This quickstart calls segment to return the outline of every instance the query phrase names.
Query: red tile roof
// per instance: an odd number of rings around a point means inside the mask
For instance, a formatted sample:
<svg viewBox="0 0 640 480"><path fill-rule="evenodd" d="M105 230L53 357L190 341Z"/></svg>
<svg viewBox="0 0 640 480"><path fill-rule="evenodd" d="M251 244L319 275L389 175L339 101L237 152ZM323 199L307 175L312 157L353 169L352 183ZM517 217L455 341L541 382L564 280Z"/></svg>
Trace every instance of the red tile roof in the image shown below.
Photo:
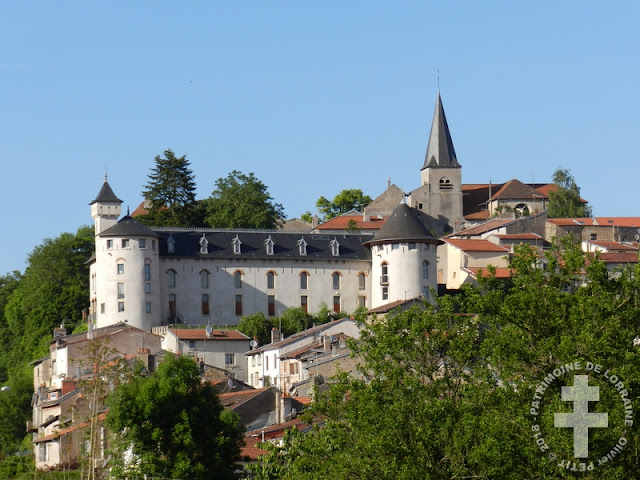
<svg viewBox="0 0 640 480"><path fill-rule="evenodd" d="M249 400L261 394L270 388L262 388L260 389L253 389L240 391L236 392L226 393L219 394L220 401L224 407L232 410L237 407Z"/></svg>
<svg viewBox="0 0 640 480"><path fill-rule="evenodd" d="M464 218L468 220L485 220L489 218L490 218L490 214L489 210L483 210L481 211L465 215Z"/></svg>
<svg viewBox="0 0 640 480"><path fill-rule="evenodd" d="M547 222L560 226L589 226L594 225L592 218L552 218L547 220Z"/></svg>
<svg viewBox="0 0 640 480"><path fill-rule="evenodd" d="M325 222L317 227L318 230L344 230L349 228L349 221L355 221L358 229L365 230L379 230L386 221L388 217L379 218L376 216L371 216L369 220L365 222L363 219L363 215L342 215L329 220Z"/></svg>
<svg viewBox="0 0 640 480"><path fill-rule="evenodd" d="M611 253L600 253L599 258L608 264L613 263L638 263L638 256L637 252L615 252Z"/></svg>
<svg viewBox="0 0 640 480"><path fill-rule="evenodd" d="M236 330L213 330L210 336L207 336L205 329L178 329L172 328L169 330L181 340L239 340L246 341L251 339L244 334Z"/></svg>
<svg viewBox="0 0 640 480"><path fill-rule="evenodd" d="M489 277L490 275L489 269L487 268L468 267L466 268L476 279L479 272L482 271L482 277ZM511 278L511 272L509 268L504 267L496 268L496 278Z"/></svg>
<svg viewBox="0 0 640 480"><path fill-rule="evenodd" d="M535 233L521 233L519 234L498 234L495 236L502 240L539 240L543 237Z"/></svg>
<svg viewBox="0 0 640 480"><path fill-rule="evenodd" d="M609 250L628 251L638 251L638 243L624 243L612 241L599 241L594 241L588 242L592 245L601 247Z"/></svg>
<svg viewBox="0 0 640 480"><path fill-rule="evenodd" d="M487 240L467 239L458 239L446 238L444 241L463 251L488 252L496 252L507 253L510 251L503 246L497 245Z"/></svg>

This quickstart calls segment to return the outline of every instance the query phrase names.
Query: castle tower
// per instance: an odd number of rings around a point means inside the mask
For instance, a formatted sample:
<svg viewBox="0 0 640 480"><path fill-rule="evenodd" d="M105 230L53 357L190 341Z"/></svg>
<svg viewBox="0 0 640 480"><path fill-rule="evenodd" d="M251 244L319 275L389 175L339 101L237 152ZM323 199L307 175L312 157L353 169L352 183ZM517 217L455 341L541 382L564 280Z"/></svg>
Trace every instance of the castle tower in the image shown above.
<svg viewBox="0 0 640 480"><path fill-rule="evenodd" d="M437 288L436 267L437 258L436 247L441 242L433 237L422 222L419 212L402 202L393 212L383 226L369 242L365 243L371 250L372 265L371 298L373 308L395 301L414 298L420 295L426 297L430 295L429 290Z"/></svg>
<svg viewBox="0 0 640 480"><path fill-rule="evenodd" d="M448 225L448 230L458 231L461 227L463 220L461 168L456 155L440 95L438 94L435 110L426 153L421 173L421 186L410 194L409 204L413 207L439 221Z"/></svg>
<svg viewBox="0 0 640 480"><path fill-rule="evenodd" d="M89 205L91 205L91 214L94 221L96 236L108 228L116 224L121 212L121 207L122 201L114 193L107 180L107 176L105 173L104 182L97 196Z"/></svg>

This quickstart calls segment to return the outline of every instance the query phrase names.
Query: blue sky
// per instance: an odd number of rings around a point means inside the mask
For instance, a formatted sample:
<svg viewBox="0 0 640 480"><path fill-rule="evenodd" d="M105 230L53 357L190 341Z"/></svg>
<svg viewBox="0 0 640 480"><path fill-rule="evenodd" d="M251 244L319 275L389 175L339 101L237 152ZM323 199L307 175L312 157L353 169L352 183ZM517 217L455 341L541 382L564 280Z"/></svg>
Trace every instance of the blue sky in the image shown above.
<svg viewBox="0 0 640 480"><path fill-rule="evenodd" d="M0 186L4 208L0 246L0 273L25 269L27 256L43 240L91 223L89 203L99 191L106 168L113 191L133 210L142 200L140 193L156 156L168 148L190 159L201 199L211 194L215 181L235 169L256 174L291 219L314 209L318 196L332 198L344 188L359 188L374 198L385 190L388 178L406 192L418 187L440 76L440 90L465 183L503 182L513 178L546 183L558 167L570 169L597 216L640 216L637 204L640 110L638 2L426 2L331 1L317 2L51 2L7 2L0 7Z"/></svg>

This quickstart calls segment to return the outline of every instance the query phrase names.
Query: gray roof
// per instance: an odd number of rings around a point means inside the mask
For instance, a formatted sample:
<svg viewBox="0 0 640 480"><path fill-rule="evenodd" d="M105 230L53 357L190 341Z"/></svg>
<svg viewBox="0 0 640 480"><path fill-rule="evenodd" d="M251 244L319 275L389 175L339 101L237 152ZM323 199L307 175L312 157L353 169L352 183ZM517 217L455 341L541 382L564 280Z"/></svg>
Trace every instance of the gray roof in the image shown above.
<svg viewBox="0 0 640 480"><path fill-rule="evenodd" d="M423 222L427 221L419 211L411 208L404 203L400 203L382 227L367 244L372 245L380 243L403 242L442 243L433 237Z"/></svg>
<svg viewBox="0 0 640 480"><path fill-rule="evenodd" d="M438 94L427 150L423 167L422 169L430 167L460 168L461 166L458 162L441 100L440 94Z"/></svg>
<svg viewBox="0 0 640 480"><path fill-rule="evenodd" d="M127 215L120 219L117 224L109 228L100 234L101 237L110 236L124 237L141 236L147 236L160 237L160 235L151 229L137 221L129 215Z"/></svg>
<svg viewBox="0 0 640 480"><path fill-rule="evenodd" d="M107 181L106 174L105 179L100 191L97 196L93 201L88 204L91 205L98 202L103 203L117 203L121 204L122 202L114 193Z"/></svg>

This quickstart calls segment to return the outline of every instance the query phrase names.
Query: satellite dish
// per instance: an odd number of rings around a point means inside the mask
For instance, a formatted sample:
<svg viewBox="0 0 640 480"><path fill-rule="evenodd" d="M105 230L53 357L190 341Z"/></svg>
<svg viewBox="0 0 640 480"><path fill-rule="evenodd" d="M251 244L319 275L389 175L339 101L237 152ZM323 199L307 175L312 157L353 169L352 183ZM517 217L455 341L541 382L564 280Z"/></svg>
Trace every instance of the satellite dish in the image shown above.
<svg viewBox="0 0 640 480"><path fill-rule="evenodd" d="M212 333L212 327L209 325L208 324L205 330L207 336L210 337Z"/></svg>
<svg viewBox="0 0 640 480"><path fill-rule="evenodd" d="M635 234L634 238L635 238L636 241L640 241L640 234Z"/></svg>
<svg viewBox="0 0 640 480"><path fill-rule="evenodd" d="M230 377L227 382L228 387L231 388L233 385L233 381Z"/></svg>
<svg viewBox="0 0 640 480"><path fill-rule="evenodd" d="M256 348L258 346L258 342L254 339L250 341L250 345L252 349Z"/></svg>

